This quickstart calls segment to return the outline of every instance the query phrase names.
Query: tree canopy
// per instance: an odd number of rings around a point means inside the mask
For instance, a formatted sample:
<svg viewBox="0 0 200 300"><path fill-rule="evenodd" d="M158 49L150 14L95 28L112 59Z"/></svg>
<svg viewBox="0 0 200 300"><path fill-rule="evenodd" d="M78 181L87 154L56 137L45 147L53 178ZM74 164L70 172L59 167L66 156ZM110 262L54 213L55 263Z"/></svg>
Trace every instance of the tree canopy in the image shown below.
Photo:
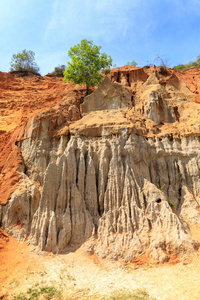
<svg viewBox="0 0 200 300"><path fill-rule="evenodd" d="M130 62L127 62L127 65L135 66L136 67L138 65L136 61L134 60Z"/></svg>
<svg viewBox="0 0 200 300"><path fill-rule="evenodd" d="M35 60L35 54L33 51L24 49L23 51L16 54L13 54L10 64L11 66L11 71L31 71L35 73L37 73L39 72L39 68L36 63Z"/></svg>
<svg viewBox="0 0 200 300"><path fill-rule="evenodd" d="M68 50L68 55L71 59L71 62L68 62L66 69L64 73L64 81L71 81L78 85L86 84L87 88L87 95L89 86L94 86L100 83L104 79L101 73L103 69L109 69L112 64L112 60L111 56L110 56L105 53L100 53L101 46L93 45L93 41L88 41L87 39L83 39L79 44L75 45Z"/></svg>
<svg viewBox="0 0 200 300"><path fill-rule="evenodd" d="M59 65L56 67L55 68L53 72L54 74L63 75L64 70L65 72L66 66L64 65Z"/></svg>

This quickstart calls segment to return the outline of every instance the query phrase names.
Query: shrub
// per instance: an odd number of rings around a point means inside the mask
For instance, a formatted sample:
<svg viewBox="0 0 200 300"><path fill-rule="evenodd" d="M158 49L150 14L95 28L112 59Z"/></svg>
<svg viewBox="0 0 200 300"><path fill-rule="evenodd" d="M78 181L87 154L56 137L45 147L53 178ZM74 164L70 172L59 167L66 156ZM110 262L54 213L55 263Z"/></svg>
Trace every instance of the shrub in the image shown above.
<svg viewBox="0 0 200 300"><path fill-rule="evenodd" d="M180 64L174 67L176 70L180 71L184 69L187 69L196 68L194 67L199 68L200 66L200 55L198 55L196 61L192 62L189 63L184 65L185 64Z"/></svg>
<svg viewBox="0 0 200 300"><path fill-rule="evenodd" d="M35 54L33 51L24 49L23 51L16 54L13 54L10 64L11 66L10 70L13 71L26 71L36 73L38 74L39 72L39 68L36 63L35 60Z"/></svg>
<svg viewBox="0 0 200 300"><path fill-rule="evenodd" d="M174 208L176 204L176 203L173 202L169 200L168 202L171 208Z"/></svg>
<svg viewBox="0 0 200 300"><path fill-rule="evenodd" d="M159 69L159 74L166 76L169 74L169 73L166 67L164 66L160 66Z"/></svg>
<svg viewBox="0 0 200 300"><path fill-rule="evenodd" d="M186 65L180 64L176 66L175 67L176 70L180 71L186 68Z"/></svg>
<svg viewBox="0 0 200 300"><path fill-rule="evenodd" d="M120 290L113 293L112 294L111 296L103 298L106 300L155 300L155 298L150 297L148 293L146 291L139 289L138 290L132 291Z"/></svg>
<svg viewBox="0 0 200 300"><path fill-rule="evenodd" d="M136 67L138 65L136 61L133 60L132 62L127 62L127 65L135 66Z"/></svg>
<svg viewBox="0 0 200 300"><path fill-rule="evenodd" d="M157 56L155 60L155 61L159 61L160 63L159 68L160 66L158 73L159 71L159 74L166 76L170 73L168 72L167 68L168 64L168 60L163 58L158 55Z"/></svg>
<svg viewBox="0 0 200 300"><path fill-rule="evenodd" d="M15 300L33 300L31 299L39 300L43 295L43 299L53 299L51 298L61 299L61 292L54 287L44 286L45 287L41 287L29 288L26 293L21 293L15 296L14 297Z"/></svg>
<svg viewBox="0 0 200 300"><path fill-rule="evenodd" d="M66 67L65 65L57 65L59 66L55 67L53 74L54 72L54 74L63 75L64 71L65 71Z"/></svg>

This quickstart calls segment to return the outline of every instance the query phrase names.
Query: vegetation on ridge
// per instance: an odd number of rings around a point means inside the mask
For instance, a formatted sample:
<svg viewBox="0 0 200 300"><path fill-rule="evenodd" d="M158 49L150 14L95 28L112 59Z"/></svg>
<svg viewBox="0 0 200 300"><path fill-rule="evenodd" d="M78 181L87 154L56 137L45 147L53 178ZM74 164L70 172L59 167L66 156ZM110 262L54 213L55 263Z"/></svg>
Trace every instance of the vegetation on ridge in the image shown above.
<svg viewBox="0 0 200 300"><path fill-rule="evenodd" d="M174 67L176 70L180 71L184 69L188 69L198 67L200 67L200 53L197 57L196 61L192 62L189 63L184 65L185 64L180 64Z"/></svg>
<svg viewBox="0 0 200 300"><path fill-rule="evenodd" d="M65 65L57 65L59 66L55 67L53 72L51 73L59 75L63 75L64 71L65 71L66 67Z"/></svg>
<svg viewBox="0 0 200 300"><path fill-rule="evenodd" d="M130 62L127 62L127 65L135 66L135 67L139 64L134 60Z"/></svg>
<svg viewBox="0 0 200 300"><path fill-rule="evenodd" d="M70 81L80 85L86 84L87 90L86 94L88 94L89 86L94 86L100 83L104 79L101 73L103 69L107 69L111 67L112 63L112 57L104 53L100 53L101 46L93 45L93 41L88 41L87 39L83 39L79 44L75 45L68 50L68 55L71 59L71 62L68 62L66 69L64 73L64 81ZM108 69L105 73L109 73Z"/></svg>
<svg viewBox="0 0 200 300"><path fill-rule="evenodd" d="M11 66L10 70L13 71L30 71L35 73L39 73L39 69L40 70L35 61L35 54L33 51L24 49L23 51L16 54L13 54L10 64Z"/></svg>

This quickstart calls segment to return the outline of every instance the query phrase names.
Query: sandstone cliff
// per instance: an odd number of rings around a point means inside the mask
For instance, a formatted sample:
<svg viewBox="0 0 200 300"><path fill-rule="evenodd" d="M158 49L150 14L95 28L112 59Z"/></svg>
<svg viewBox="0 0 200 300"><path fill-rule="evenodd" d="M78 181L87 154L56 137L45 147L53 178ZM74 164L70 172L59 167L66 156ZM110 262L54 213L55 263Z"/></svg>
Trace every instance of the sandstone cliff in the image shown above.
<svg viewBox="0 0 200 300"><path fill-rule="evenodd" d="M12 191L10 200L6 203L5 198L1 198L0 214L1 226L10 234L22 241L28 239L29 243L39 246L41 250L63 253L70 247L79 247L84 244L83 249L89 254L95 253L102 258L110 258L131 261L143 255L153 262L167 262L174 256L183 257L192 253L198 248L198 243L194 241L190 233L190 224L200 224L200 213L199 208L200 196L200 107L196 100L196 95L172 69L168 77L164 77L158 74L157 70L148 71L138 68L128 67L124 69L114 69L96 91L84 98L82 90L72 88L62 93L62 98L59 91L55 103L50 108L37 110L21 126L13 135L12 144L17 149L19 162L14 168L14 172L19 175L17 183ZM7 158L1 176L5 183L6 167L12 169Z"/></svg>

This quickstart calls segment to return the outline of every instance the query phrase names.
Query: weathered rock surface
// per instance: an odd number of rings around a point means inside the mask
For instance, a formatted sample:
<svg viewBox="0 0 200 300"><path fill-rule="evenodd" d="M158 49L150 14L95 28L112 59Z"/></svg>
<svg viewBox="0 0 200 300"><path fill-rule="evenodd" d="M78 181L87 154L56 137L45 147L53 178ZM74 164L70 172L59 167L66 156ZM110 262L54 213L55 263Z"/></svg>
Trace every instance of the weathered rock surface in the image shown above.
<svg viewBox="0 0 200 300"><path fill-rule="evenodd" d="M195 94L196 97L194 101L197 103L200 103L200 78L199 69L191 68L193 69L187 70L182 71L184 72L180 72L176 71L176 75L181 81L185 83L191 92Z"/></svg>
<svg viewBox="0 0 200 300"><path fill-rule="evenodd" d="M36 185L25 175L24 175L15 191L12 195L10 200L6 206L1 206L0 213L3 216L2 221L2 227L6 228L7 232L20 240L24 240L28 237L30 233L33 216L38 208L40 197L40 192L37 185Z"/></svg>
<svg viewBox="0 0 200 300"><path fill-rule="evenodd" d="M131 101L132 95L132 94L128 89L121 85L116 83L112 83L109 79L110 78L106 77L97 90L92 93L92 94L85 97L84 102L81 106L81 110L82 114L91 112L92 111L106 110L124 108L130 108L132 105Z"/></svg>
<svg viewBox="0 0 200 300"><path fill-rule="evenodd" d="M119 259L131 260L147 252L150 258L159 262L169 260L171 254L180 255L193 250L193 246L188 227L169 205L173 204L181 215L186 190L192 198L198 197L200 190L199 172L200 158L198 153L199 145L199 138L171 141L167 138L161 140L147 139L133 134L124 136L97 140L94 138L72 137L65 150L56 162L49 163L44 173L44 177L41 197L36 187L30 185L19 192L14 193L8 206L3 208L2 219L2 226L19 238L24 239L28 236L31 243L37 245L43 250L57 252L62 252L68 244L81 244L89 238L97 229L98 240L96 251L99 256L103 258L107 257ZM13 224L20 224L22 229L17 233ZM165 184L164 192L158 189ZM18 207L20 214L14 214Z"/></svg>
<svg viewBox="0 0 200 300"><path fill-rule="evenodd" d="M150 92L149 97L145 106L144 110L145 116L153 121L158 124L165 123L172 123L176 121L176 117L175 115L174 108L169 105L168 101L164 100L162 97L162 95L155 91L151 91L153 92Z"/></svg>
<svg viewBox="0 0 200 300"><path fill-rule="evenodd" d="M94 137L111 136L114 134L130 134L133 130L133 125L131 121L126 118L126 114L127 110L117 109L119 110L113 109L112 110L100 111L98 113L94 111L87 114L77 122L70 124L69 129L71 134L74 135L78 134L78 135Z"/></svg>
<svg viewBox="0 0 200 300"><path fill-rule="evenodd" d="M185 83L181 80L174 74L172 74L166 81L166 83L165 87L167 91L174 100L177 99L185 99L183 98L190 100L194 100L195 97L193 92L189 90L189 89Z"/></svg>
<svg viewBox="0 0 200 300"><path fill-rule="evenodd" d="M138 68L131 66L127 65L122 68L115 68L111 70L111 74L107 76L111 79L112 82L117 82L122 84L122 85L131 87L131 89L135 90L136 86L142 84L147 80L148 76L145 72L143 68Z"/></svg>
<svg viewBox="0 0 200 300"><path fill-rule="evenodd" d="M200 200L200 124L198 104L192 103L193 95L177 78L170 75L165 81L154 72L148 79L144 76L140 78L135 94L118 83L112 83L107 78L95 92L84 99L81 95L78 102L74 94L67 93L57 105L43 112L39 112L27 122L22 131L12 141L20 153L21 168L16 162L15 172L19 172L20 180L7 205L0 205L0 224L8 232L22 241L28 239L29 243L39 246L43 250L58 253L66 251L67 247L78 247L87 241L90 254L95 253L102 258L110 258L131 261L143 255L153 262L165 263L174 255L179 257L193 253L197 246L190 234L190 224L200 224L199 204ZM193 126L193 120L186 114L194 110L197 122ZM180 100L183 89L186 100ZM186 132L186 122L188 127Z"/></svg>

